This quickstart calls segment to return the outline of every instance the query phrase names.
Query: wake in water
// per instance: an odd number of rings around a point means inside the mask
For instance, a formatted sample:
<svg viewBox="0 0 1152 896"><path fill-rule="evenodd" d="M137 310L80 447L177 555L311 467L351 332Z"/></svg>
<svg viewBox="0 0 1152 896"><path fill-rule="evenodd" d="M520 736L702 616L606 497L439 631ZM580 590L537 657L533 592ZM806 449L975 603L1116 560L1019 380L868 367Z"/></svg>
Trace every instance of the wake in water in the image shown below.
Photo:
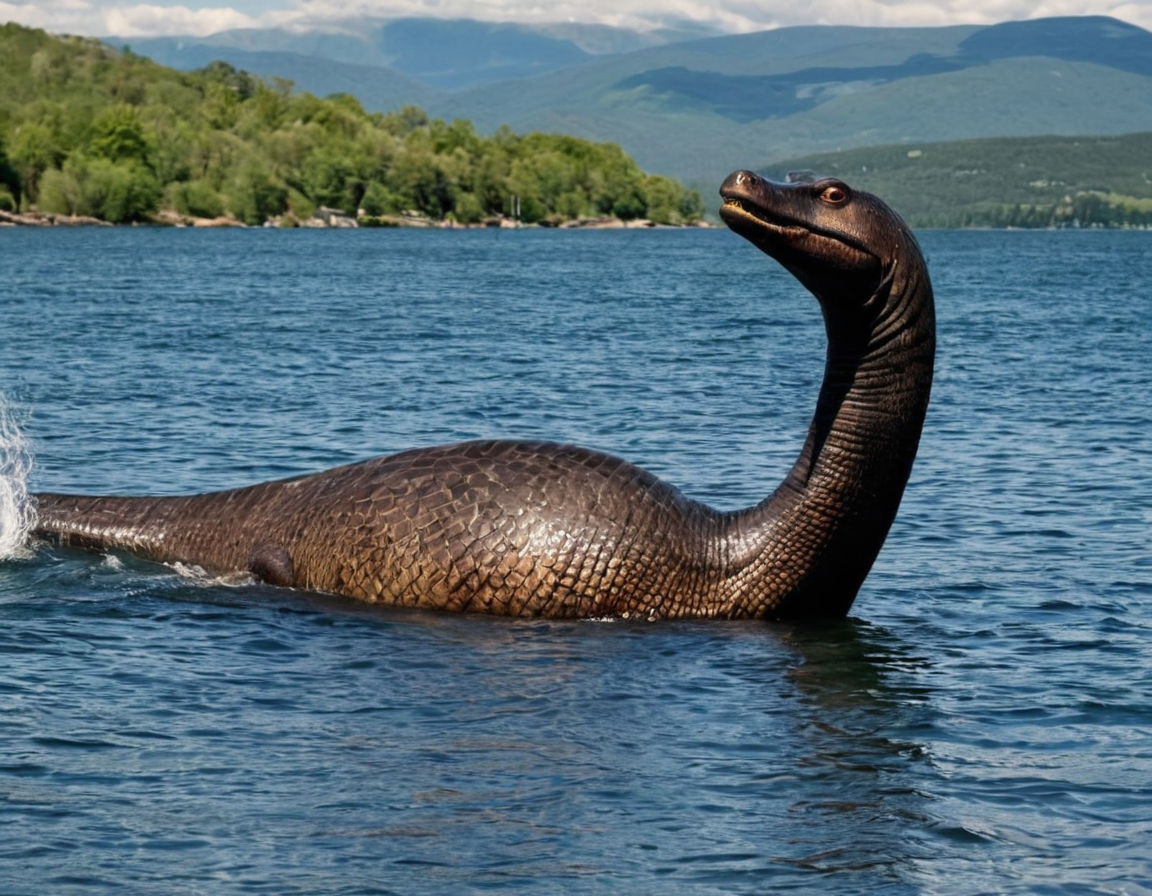
<svg viewBox="0 0 1152 896"><path fill-rule="evenodd" d="M28 540L36 519L35 505L28 493L27 484L32 465L32 452L19 424L19 414L0 396L0 561L28 555Z"/></svg>

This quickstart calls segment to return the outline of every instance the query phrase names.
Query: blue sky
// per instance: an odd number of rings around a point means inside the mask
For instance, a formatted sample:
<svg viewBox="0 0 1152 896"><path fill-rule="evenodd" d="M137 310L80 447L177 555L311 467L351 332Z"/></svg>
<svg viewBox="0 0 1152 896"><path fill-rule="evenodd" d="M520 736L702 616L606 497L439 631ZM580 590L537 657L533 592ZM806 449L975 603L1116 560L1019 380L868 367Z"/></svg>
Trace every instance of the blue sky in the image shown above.
<svg viewBox="0 0 1152 896"><path fill-rule="evenodd" d="M0 0L0 21L14 21L54 31L96 35L145 36L167 34L205 35L222 30L247 27L338 28L341 21L357 15L374 17L431 16L535 23L572 21L609 24L644 30L687 21L730 33L799 24L837 24L905 26L980 23L1063 15L1110 15L1152 30L1152 0L889 0L754 0L495 0L205 0Z"/></svg>

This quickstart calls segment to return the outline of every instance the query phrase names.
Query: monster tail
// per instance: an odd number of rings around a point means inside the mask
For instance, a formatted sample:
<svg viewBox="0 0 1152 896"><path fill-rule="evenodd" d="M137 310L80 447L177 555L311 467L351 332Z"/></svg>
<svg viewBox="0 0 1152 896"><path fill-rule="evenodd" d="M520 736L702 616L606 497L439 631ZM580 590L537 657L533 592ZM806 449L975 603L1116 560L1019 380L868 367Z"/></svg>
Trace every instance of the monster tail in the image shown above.
<svg viewBox="0 0 1152 896"><path fill-rule="evenodd" d="M34 496L38 512L32 533L66 546L93 549L120 548L158 559L165 559L163 522L172 505L185 503L190 499L69 495L41 493Z"/></svg>
<svg viewBox="0 0 1152 896"><path fill-rule="evenodd" d="M36 525L36 505L27 488L29 475L32 467L32 452L19 424L19 414L0 395L0 561L27 555L29 538Z"/></svg>
<svg viewBox="0 0 1152 896"><path fill-rule="evenodd" d="M32 451L21 425L23 413L0 396L0 561L29 556L32 536L47 536L62 543L90 547L115 546L138 547L140 540L121 522L117 524L119 503L129 503L122 499L75 498L57 495L34 495L28 491L28 482L33 464Z"/></svg>

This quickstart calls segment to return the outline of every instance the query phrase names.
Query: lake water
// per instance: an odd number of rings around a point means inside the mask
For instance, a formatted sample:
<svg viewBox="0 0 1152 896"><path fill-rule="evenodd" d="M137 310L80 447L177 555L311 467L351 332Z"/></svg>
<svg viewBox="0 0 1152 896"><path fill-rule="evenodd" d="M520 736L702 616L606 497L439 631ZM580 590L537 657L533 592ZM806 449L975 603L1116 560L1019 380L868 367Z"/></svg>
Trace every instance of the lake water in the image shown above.
<svg viewBox="0 0 1152 896"><path fill-rule="evenodd" d="M551 893L1152 893L1152 233L926 232L921 236L937 290L940 336L937 382L919 457L898 521L848 620L837 624L532 622L388 611L271 587L213 584L144 562L49 548L0 565L0 888L4 894L454 893L511 890ZM210 490L307 472L404 448L481 437L566 439L628 457L678 485L689 495L729 509L759 501L784 473L802 441L822 372L823 335L816 303L770 260L728 232L303 232L98 229L0 231L0 389L20 408L36 454L34 489L150 493Z"/></svg>

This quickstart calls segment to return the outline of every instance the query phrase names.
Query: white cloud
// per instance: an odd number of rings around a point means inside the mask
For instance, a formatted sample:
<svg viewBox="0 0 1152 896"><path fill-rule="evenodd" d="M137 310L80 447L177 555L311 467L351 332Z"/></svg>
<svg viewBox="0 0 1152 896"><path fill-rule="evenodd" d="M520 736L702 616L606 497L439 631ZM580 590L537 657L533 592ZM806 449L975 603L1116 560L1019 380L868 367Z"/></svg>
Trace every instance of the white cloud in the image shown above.
<svg viewBox="0 0 1152 896"><path fill-rule="evenodd" d="M161 34L177 34L202 36L225 30L256 27L259 23L257 19L231 8L210 8L190 9L184 6L166 7L151 5L136 5L105 10L105 20L108 29L105 33L128 37Z"/></svg>
<svg viewBox="0 0 1152 896"><path fill-rule="evenodd" d="M812 0L802 5L792 0L558 0L546 4L536 0L283 0L279 8L270 8L270 0L235 0L232 7L138 4L117 4L117 0L39 0L33 3L16 3L0 0L0 22L9 20L54 31L101 35L114 34L128 37L167 34L205 35L225 29L259 27L316 27L355 17L427 16L535 23L556 22L594 22L642 30L690 22L728 32L743 32L796 24L844 24L874 26L934 26L963 23L974 24L1061 15L1110 15L1152 30L1152 0L904 0Z"/></svg>
<svg viewBox="0 0 1152 896"><path fill-rule="evenodd" d="M344 0L297 0L290 9L299 21L329 21L354 15L392 17L417 15L535 23L572 21L601 23L644 30L681 22L692 22L735 33L795 24L841 24L879 26L931 26L966 23L978 24L1061 15L1111 15L1152 29L1152 0L1120 2L1113 0L811 0L803 5L792 0L559 0L547 4L536 0L359 0L351 5Z"/></svg>
<svg viewBox="0 0 1152 896"><path fill-rule="evenodd" d="M144 4L99 7L85 0L54 0L19 4L0 1L0 22L10 21L55 32L101 36L112 35L131 37L174 34L204 36L227 29L259 27L259 19L231 7L209 7L163 6Z"/></svg>

